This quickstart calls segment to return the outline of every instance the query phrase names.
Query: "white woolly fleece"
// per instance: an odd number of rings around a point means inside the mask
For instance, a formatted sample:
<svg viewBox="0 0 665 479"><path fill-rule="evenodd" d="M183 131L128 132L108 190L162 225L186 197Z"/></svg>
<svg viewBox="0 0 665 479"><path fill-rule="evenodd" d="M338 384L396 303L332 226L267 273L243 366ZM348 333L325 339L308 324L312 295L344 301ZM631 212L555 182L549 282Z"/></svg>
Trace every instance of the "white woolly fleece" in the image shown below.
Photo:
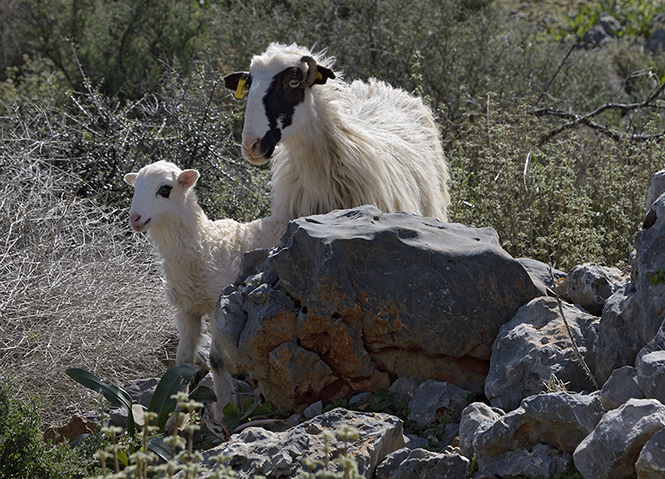
<svg viewBox="0 0 665 479"><path fill-rule="evenodd" d="M312 214L325 213L335 209L371 204L386 212L400 211L447 220L447 208L450 202L448 187L449 176L438 130L431 111L420 99L375 79L346 83L337 77L322 85L314 85L306 91L305 101L296 107L292 125L285 128L272 160L272 214L293 218ZM248 99L243 136L247 132L260 137L268 122L261 104L262 96L274 75L288 67L303 65L300 61L303 55L313 56L322 65L330 67L333 61L296 45L271 44L264 54L254 57L250 69L254 98Z"/></svg>
<svg viewBox="0 0 665 479"><path fill-rule="evenodd" d="M247 223L240 223L231 219L210 221L198 204L193 187L195 183L182 185L180 179L189 172L190 177L198 178L198 173L193 170L181 170L174 164L163 160L142 168L138 173L131 173L125 176L125 181L136 188L129 214L141 231L147 231L155 246L160 258L164 273L166 290L169 301L176 309L176 322L180 336L176 358L177 364L193 362L201 333L201 320L204 315L208 315L214 327L215 308L221 291L236 279L243 254L248 251L276 246L286 228L287 219L272 216ZM158 191L165 185L172 187L168 198L159 195ZM229 371L222 371L228 376L227 384L231 384ZM225 390L224 395L233 393Z"/></svg>

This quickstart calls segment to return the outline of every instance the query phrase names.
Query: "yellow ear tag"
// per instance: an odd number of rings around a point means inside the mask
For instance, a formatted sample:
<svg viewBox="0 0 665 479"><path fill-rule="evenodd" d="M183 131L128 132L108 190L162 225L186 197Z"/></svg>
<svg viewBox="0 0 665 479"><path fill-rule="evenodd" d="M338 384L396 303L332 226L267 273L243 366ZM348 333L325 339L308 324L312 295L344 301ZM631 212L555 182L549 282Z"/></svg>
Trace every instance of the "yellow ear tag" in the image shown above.
<svg viewBox="0 0 665 479"><path fill-rule="evenodd" d="M246 80L242 78L241 77L238 81L237 88L235 92L235 98L240 99L244 97L245 90Z"/></svg>
<svg viewBox="0 0 665 479"><path fill-rule="evenodd" d="M323 76L321 72L317 72L317 80L322 80L323 78Z"/></svg>

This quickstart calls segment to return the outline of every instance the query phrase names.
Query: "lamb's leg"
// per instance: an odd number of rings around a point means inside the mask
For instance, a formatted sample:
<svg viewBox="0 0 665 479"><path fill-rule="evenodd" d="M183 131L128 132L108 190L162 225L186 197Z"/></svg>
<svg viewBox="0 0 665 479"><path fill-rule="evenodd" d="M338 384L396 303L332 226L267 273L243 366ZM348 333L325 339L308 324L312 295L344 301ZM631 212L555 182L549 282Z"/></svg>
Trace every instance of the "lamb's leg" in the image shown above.
<svg viewBox="0 0 665 479"><path fill-rule="evenodd" d="M223 351L220 351L216 341L212 342L209 358L213 380L213 387L217 399L212 408L214 418L217 423L221 423L224 415L223 412L224 407L230 402L235 404L237 400L234 381L226 365Z"/></svg>
<svg viewBox="0 0 665 479"><path fill-rule="evenodd" d="M202 315L190 312L182 311L177 311L176 316L176 324L179 335L179 341L176 354L176 364L190 363L194 363L198 344L201 336L202 326Z"/></svg>

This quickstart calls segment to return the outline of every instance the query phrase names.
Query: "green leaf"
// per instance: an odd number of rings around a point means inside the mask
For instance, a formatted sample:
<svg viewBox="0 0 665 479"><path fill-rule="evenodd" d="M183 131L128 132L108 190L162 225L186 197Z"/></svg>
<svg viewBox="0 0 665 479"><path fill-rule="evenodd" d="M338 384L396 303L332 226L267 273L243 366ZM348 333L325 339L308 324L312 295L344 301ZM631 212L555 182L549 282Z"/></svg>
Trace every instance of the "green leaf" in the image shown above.
<svg viewBox="0 0 665 479"><path fill-rule="evenodd" d="M200 402L204 402L206 401L211 402L215 402L217 399L215 393L211 389L206 386L198 385L190 394L188 399L193 400Z"/></svg>
<svg viewBox="0 0 665 479"><path fill-rule="evenodd" d="M185 389L193 377L201 368L194 364L180 364L166 371L160 380L157 386L154 394L148 406L148 410L158 415L156 425L162 431L170 413L174 411L177 403L171 396Z"/></svg>
<svg viewBox="0 0 665 479"><path fill-rule="evenodd" d="M122 408L127 415L127 431L132 437L135 433L134 419L132 411L132 397L123 389L116 386L107 384L88 371L80 368L68 368L65 372L70 377L84 386L102 394L109 402Z"/></svg>
<svg viewBox="0 0 665 479"><path fill-rule="evenodd" d="M373 412L378 412L383 410L392 405L392 398L396 394L387 390L379 390L374 393L370 399L367 409Z"/></svg>
<svg viewBox="0 0 665 479"><path fill-rule="evenodd" d="M148 440L147 448L156 454L165 461L168 461L172 459L179 463L179 461L175 457L171 457L173 453L171 447L167 446L164 442L162 437L153 437ZM177 457L178 451L176 448L175 454Z"/></svg>
<svg viewBox="0 0 665 479"><path fill-rule="evenodd" d="M118 448L117 454L119 462L125 467L129 467L129 455L127 451L127 450L121 447L122 448Z"/></svg>

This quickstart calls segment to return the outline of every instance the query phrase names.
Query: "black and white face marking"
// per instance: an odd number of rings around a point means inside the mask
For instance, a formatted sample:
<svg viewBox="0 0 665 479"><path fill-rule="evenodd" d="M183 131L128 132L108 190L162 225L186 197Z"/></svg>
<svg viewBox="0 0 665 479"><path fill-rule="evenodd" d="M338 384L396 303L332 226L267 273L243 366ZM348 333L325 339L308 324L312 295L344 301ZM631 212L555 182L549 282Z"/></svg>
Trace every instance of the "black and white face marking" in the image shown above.
<svg viewBox="0 0 665 479"><path fill-rule="evenodd" d="M293 117L296 106L302 103L305 98L305 91L303 81L303 71L295 66L281 72L275 76L263 99L263 103L269 127L268 131L261 140L258 153L266 159L271 157L275 147L282 137L282 131L293 123Z"/></svg>
<svg viewBox="0 0 665 479"><path fill-rule="evenodd" d="M286 52L278 45L272 45L265 54L254 58L249 72L236 72L224 76L225 87L234 91L237 99L247 96L242 146L242 154L250 162L257 165L265 164L271 157L278 143L287 139L308 122L306 113L298 114L300 104L307 103L307 91L311 86L325 84L328 79L336 77L331 69L318 64L311 56Z"/></svg>

